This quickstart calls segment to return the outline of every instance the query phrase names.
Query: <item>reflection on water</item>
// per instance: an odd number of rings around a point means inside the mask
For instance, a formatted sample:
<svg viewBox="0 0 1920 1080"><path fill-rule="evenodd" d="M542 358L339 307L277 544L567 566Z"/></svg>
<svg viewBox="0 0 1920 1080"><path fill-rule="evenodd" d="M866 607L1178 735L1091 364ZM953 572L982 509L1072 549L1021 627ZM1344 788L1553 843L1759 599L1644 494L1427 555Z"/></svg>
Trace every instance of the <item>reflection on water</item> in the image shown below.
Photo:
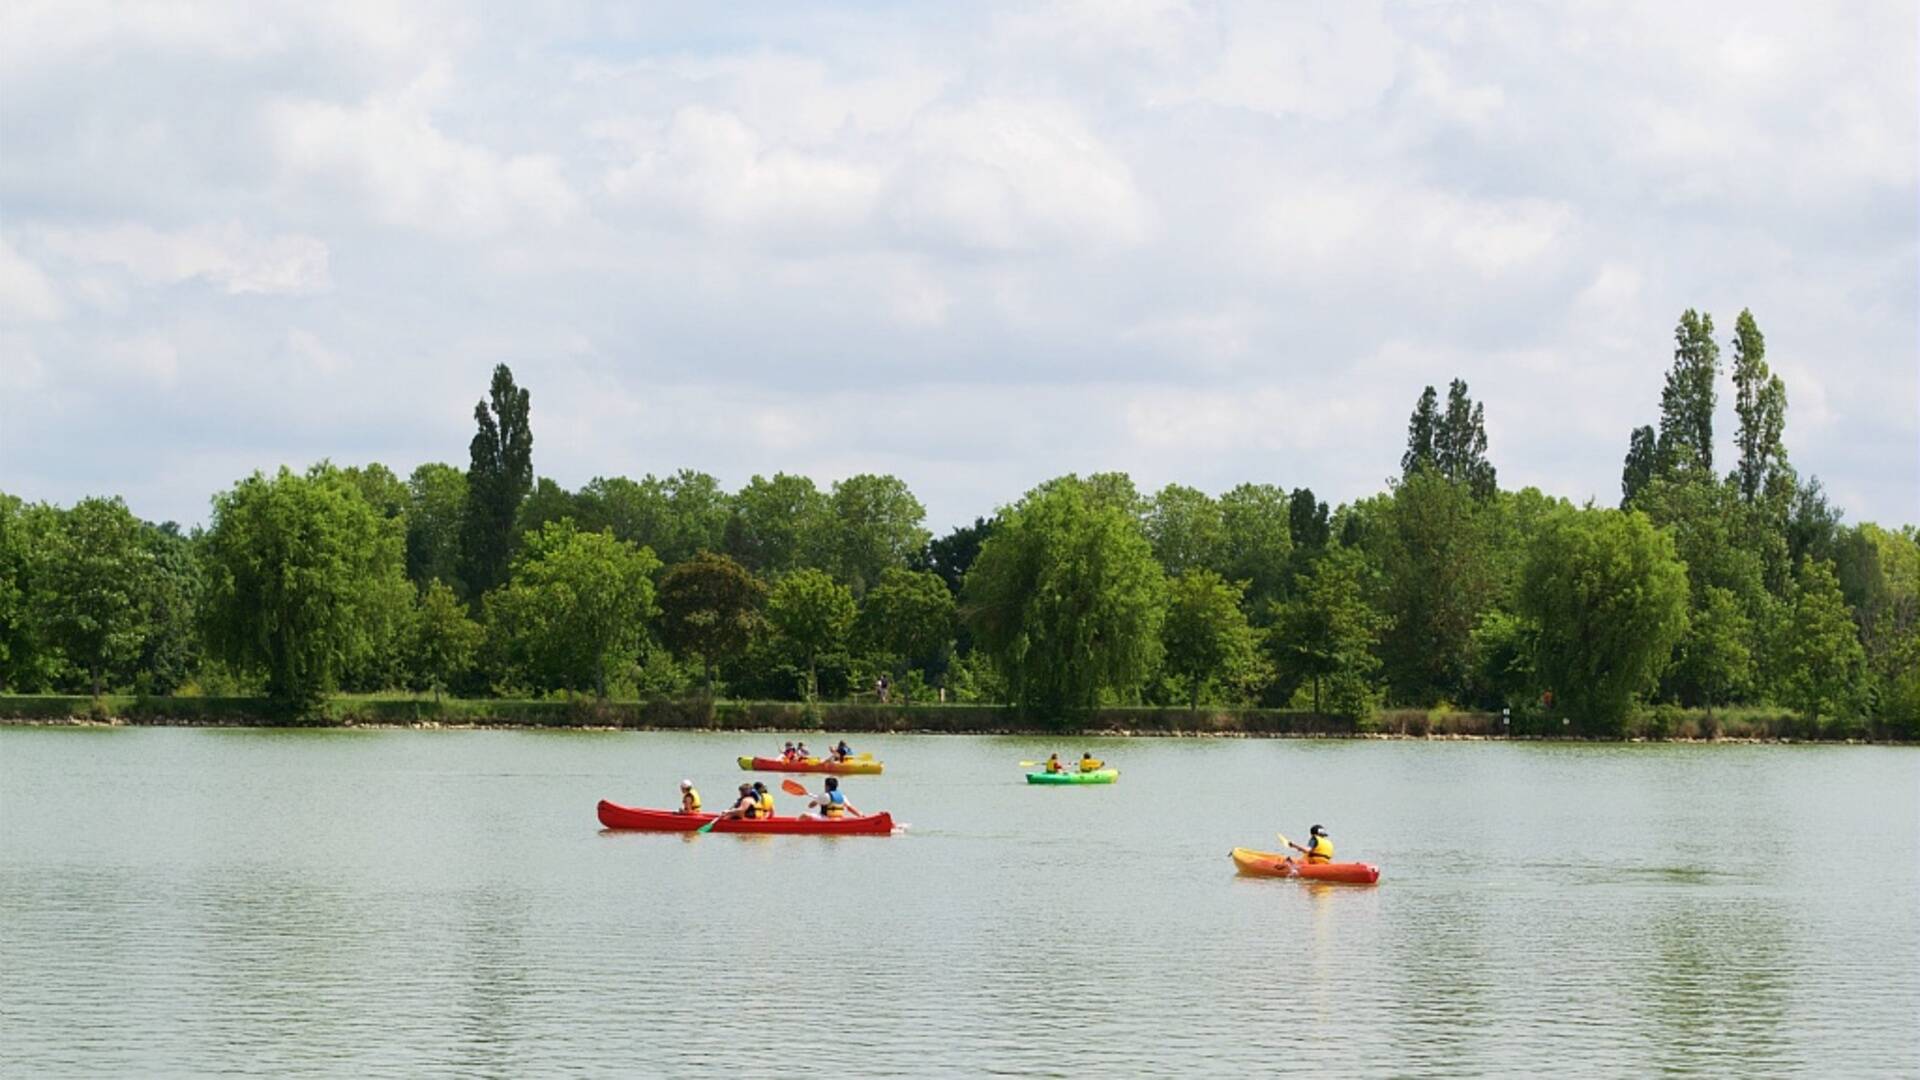
<svg viewBox="0 0 1920 1080"><path fill-rule="evenodd" d="M1050 749L1029 739L872 739L889 773L847 782L856 801L916 825L893 839L615 834L597 828L595 800L670 804L681 775L724 788L761 737L705 735L0 730L0 1075L201 1075L215 1071L507 1077L558 1071L680 1076L827 1068L842 1074L1191 1075L1224 1071L1457 1076L1555 1071L1872 1074L1911 1069L1920 1056L1920 753L1886 748L1591 747L1173 740L1091 743L1126 771L1120 785L1059 790L1026 786L1016 763ZM1378 888L1238 877L1222 851L1324 820L1346 856L1384 866ZM1846 847L1832 876L1800 853Z"/></svg>

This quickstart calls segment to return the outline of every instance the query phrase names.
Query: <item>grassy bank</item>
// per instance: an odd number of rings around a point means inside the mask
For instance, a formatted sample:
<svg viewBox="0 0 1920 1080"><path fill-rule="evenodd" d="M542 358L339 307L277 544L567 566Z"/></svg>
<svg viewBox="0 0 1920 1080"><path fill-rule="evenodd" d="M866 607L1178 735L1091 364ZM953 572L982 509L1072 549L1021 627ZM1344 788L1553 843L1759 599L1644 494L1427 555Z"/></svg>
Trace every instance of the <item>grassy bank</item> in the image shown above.
<svg viewBox="0 0 1920 1080"><path fill-rule="evenodd" d="M294 721L277 714L261 698L0 695L0 723L112 723L142 725L266 726L506 726L536 728L609 728L635 730L821 731L840 733L1057 734L1069 730L1103 734L1286 737L1406 737L1563 738L1571 733L1556 721L1522 716L1505 725L1499 714L1449 710L1382 710L1360 721L1297 710L1248 709L1118 708L1099 710L1067 729L998 705L826 703L810 708L800 703L715 700L649 701L464 699L397 696L336 696L319 713ZM1659 740L1723 739L1800 741L1897 740L1896 735L1858 722L1813 721L1776 709L1686 710L1662 706L1631 717L1619 738Z"/></svg>

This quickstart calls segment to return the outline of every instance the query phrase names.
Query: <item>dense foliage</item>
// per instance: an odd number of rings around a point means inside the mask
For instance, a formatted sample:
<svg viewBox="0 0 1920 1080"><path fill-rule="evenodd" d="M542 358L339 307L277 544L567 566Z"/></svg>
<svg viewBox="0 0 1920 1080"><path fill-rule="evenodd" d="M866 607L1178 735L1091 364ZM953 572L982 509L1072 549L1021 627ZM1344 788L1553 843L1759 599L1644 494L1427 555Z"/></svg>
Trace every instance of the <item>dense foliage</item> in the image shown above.
<svg viewBox="0 0 1920 1080"><path fill-rule="evenodd" d="M1015 704L1047 719L1111 704L1289 706L1358 717L1377 707L1512 709L1518 722L1606 734L1635 709L1789 707L1820 731L1920 737L1920 532L1843 521L1816 478L1799 476L1786 451L1788 388L1767 364L1765 339L1750 312L1739 314L1729 346L1734 461L1723 475L1713 465L1722 353L1708 313L1683 314L1656 419L1628 435L1620 509L1574 506L1533 489L1500 490L1489 455L1484 409L1460 379L1416 396L1398 478L1382 493L1332 508L1309 488L1249 482L1218 495L1174 483L1146 495L1122 472L1060 477L944 536L929 535L921 503L898 477L862 473L822 487L803 475L755 476L735 492L700 471L593 479L574 491L533 471L531 395L501 366L477 409L468 467L423 463L404 478L380 464L253 475L218 495L204 531L141 522L119 499L87 498L66 509L0 494L0 690L269 695L287 709L307 709L332 690L677 697L694 693L796 699L867 697L886 679L895 699Z"/></svg>

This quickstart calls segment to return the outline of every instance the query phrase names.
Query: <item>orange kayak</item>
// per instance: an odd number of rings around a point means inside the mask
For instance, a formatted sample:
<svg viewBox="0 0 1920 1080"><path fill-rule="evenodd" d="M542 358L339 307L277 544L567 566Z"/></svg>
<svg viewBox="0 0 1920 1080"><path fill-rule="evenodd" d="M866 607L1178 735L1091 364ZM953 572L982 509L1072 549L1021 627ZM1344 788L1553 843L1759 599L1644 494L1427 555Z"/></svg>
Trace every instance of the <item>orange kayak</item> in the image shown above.
<svg viewBox="0 0 1920 1080"><path fill-rule="evenodd" d="M1381 874L1377 866L1358 862L1314 864L1296 861L1282 854L1263 852L1242 848L1234 848L1230 854L1239 873L1251 876L1290 877L1299 879L1357 884L1376 884Z"/></svg>

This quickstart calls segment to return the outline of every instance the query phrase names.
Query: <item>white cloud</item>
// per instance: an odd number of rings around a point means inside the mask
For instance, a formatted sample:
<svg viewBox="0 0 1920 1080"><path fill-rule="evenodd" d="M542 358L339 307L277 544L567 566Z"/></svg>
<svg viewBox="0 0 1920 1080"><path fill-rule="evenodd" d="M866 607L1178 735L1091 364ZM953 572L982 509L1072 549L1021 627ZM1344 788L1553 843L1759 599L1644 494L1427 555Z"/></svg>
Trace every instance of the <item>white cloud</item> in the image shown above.
<svg viewBox="0 0 1920 1080"><path fill-rule="evenodd" d="M211 282L230 294L300 295L323 291L331 285L328 246L314 237L291 233L259 237L237 222L164 231L142 224L124 224L106 227L48 230L42 239L48 250L79 264L120 266L143 281L168 286L195 279Z"/></svg>
<svg viewBox="0 0 1920 1080"><path fill-rule="evenodd" d="M582 201L564 175L559 158L541 153L505 154L446 135L419 103L403 95L394 98L374 97L352 106L312 100L277 100L266 107L265 116L277 162L296 179L315 178L332 181L366 201L377 220L388 224L455 236L486 236L523 222L550 226L564 223L582 211Z"/></svg>
<svg viewBox="0 0 1920 1080"><path fill-rule="evenodd" d="M4 237L0 237L0 318L25 321L41 321L58 319L65 310L54 285L40 268L20 254Z"/></svg>

